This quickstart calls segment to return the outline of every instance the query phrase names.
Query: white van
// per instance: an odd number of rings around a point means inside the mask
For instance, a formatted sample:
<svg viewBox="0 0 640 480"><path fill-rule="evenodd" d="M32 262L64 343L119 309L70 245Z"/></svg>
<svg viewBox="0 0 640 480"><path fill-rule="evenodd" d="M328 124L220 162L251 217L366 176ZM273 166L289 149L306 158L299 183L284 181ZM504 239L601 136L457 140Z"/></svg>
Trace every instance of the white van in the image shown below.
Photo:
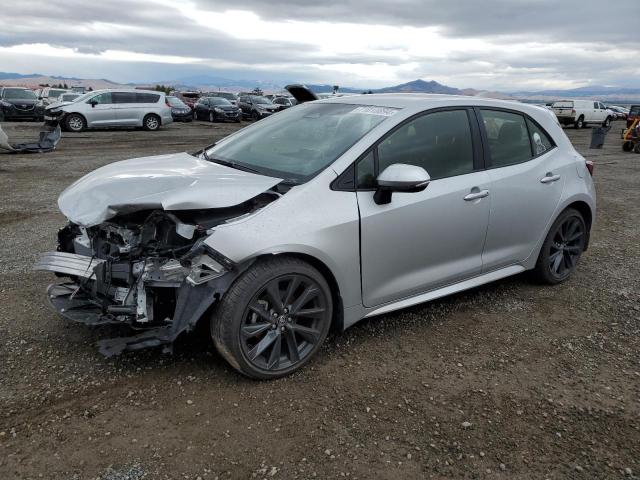
<svg viewBox="0 0 640 480"><path fill-rule="evenodd" d="M590 100L561 100L553 103L552 109L561 125L572 125L576 128L582 128L587 126L587 124L593 124L609 126L613 116L611 111L607 109L602 102Z"/></svg>
<svg viewBox="0 0 640 480"><path fill-rule="evenodd" d="M64 102L49 106L45 110L45 122L52 124L59 124L68 131L78 132L88 128L121 127L142 127L148 130L157 130L163 125L171 124L173 120L170 107L167 103L165 93L157 91L122 89L109 89L89 92L71 102Z"/></svg>

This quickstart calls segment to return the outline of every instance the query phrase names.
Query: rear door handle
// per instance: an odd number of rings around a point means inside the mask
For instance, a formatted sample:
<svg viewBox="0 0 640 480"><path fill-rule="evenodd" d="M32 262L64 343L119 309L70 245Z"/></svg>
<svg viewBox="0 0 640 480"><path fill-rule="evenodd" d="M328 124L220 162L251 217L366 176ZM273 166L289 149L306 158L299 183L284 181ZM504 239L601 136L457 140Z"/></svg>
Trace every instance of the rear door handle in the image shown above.
<svg viewBox="0 0 640 480"><path fill-rule="evenodd" d="M472 201L474 200L483 198L488 196L489 194L489 190L479 190L481 191L474 192L467 194L464 198L465 201Z"/></svg>
<svg viewBox="0 0 640 480"><path fill-rule="evenodd" d="M540 182L546 184L548 183L552 183L559 180L561 178L560 175L555 175L548 173L547 175L540 180Z"/></svg>

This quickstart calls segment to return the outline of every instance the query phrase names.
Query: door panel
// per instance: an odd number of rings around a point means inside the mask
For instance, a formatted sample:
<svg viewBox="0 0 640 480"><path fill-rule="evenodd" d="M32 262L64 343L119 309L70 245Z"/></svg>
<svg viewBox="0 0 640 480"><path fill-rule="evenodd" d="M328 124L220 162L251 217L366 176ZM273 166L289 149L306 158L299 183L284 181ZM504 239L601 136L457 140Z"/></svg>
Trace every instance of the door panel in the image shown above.
<svg viewBox="0 0 640 480"><path fill-rule="evenodd" d="M528 258L544 233L560 200L568 171L562 167L559 149L555 148L549 152L527 162L488 170L491 181L491 210L487 235L483 257L483 272L520 262ZM555 181L541 181L548 173L561 176Z"/></svg>
<svg viewBox="0 0 640 480"><path fill-rule="evenodd" d="M86 102L87 107L86 110L86 118L89 126L109 126L117 123L116 115L112 101L110 92L106 92L101 94L96 95ZM93 106L89 103L92 101L99 102Z"/></svg>
<svg viewBox="0 0 640 480"><path fill-rule="evenodd" d="M424 292L477 275L481 272L483 247L489 218L491 196L470 201L463 198L476 190L490 190L490 181L487 172L476 172L468 174L435 180L422 192L412 193L393 193L391 204L377 205L373 200L373 191L359 191L357 195L361 218L361 249L363 302L365 306L370 307Z"/></svg>

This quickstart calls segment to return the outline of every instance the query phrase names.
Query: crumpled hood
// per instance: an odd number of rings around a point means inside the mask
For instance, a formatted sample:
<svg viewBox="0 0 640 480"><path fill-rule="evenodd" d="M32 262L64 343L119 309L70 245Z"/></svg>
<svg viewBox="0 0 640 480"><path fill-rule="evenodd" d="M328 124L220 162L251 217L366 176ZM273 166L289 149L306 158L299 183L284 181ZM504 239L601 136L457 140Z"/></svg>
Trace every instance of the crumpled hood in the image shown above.
<svg viewBox="0 0 640 480"><path fill-rule="evenodd" d="M68 105L70 105L74 102L68 101L61 102L55 101L46 106L45 110L52 110L52 109L64 107Z"/></svg>
<svg viewBox="0 0 640 480"><path fill-rule="evenodd" d="M85 227L99 224L118 214L156 208L167 210L183 210L231 207L249 200L279 183L281 179L246 172L204 160L185 153L172 154L140 158L116 162L100 168L83 177L64 190L58 200L59 209L70 221Z"/></svg>

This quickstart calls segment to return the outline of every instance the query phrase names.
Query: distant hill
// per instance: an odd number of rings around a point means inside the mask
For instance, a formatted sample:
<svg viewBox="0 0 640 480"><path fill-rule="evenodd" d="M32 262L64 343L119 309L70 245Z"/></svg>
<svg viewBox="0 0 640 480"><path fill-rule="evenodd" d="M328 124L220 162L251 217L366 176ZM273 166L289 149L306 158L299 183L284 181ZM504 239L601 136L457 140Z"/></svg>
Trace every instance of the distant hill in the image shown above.
<svg viewBox="0 0 640 480"><path fill-rule="evenodd" d="M340 86L339 93L360 93L370 90L374 93L420 93L462 95L513 100L524 100L532 102L546 102L566 98L592 98L611 103L640 103L640 88L628 88L605 86L593 86L570 89L554 89L535 91L500 92L488 90L477 90L472 88L460 89L441 84L437 82L419 79L409 82L387 87L375 89ZM136 86L153 88L156 84L168 85L178 90L188 90L211 91L218 90L234 92L252 90L257 87L261 88L265 93L282 92L284 84L266 80L242 80L207 74L187 76L179 79L145 83L129 83L125 85L106 79L87 79L39 74L40 73L24 74L0 72L0 86L23 86L29 88L36 88L41 84L54 84L65 83L69 85L89 87L94 89L132 87ZM308 88L317 93L332 92L333 84L306 84ZM285 83L299 83L299 81L291 81Z"/></svg>
<svg viewBox="0 0 640 480"><path fill-rule="evenodd" d="M0 86L17 86L29 88L37 88L42 84L56 85L61 83L70 86L79 86L90 87L94 89L113 88L123 87L124 85L105 79L82 79L74 77L52 76L37 74L38 73L22 75L13 73L0 72Z"/></svg>
<svg viewBox="0 0 640 480"><path fill-rule="evenodd" d="M426 81L420 79L394 86L372 90L375 93L427 93L440 94L459 95L464 93L459 89L443 85L435 81Z"/></svg>

